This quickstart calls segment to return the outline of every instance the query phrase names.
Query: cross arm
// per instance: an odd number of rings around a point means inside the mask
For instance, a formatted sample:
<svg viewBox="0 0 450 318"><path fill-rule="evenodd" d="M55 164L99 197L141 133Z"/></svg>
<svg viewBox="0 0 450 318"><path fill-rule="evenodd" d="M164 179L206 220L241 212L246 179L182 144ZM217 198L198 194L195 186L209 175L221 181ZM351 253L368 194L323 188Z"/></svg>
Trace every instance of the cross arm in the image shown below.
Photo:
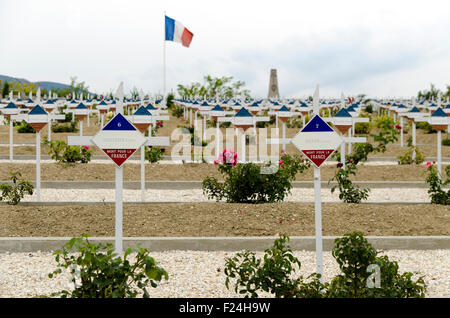
<svg viewBox="0 0 450 318"><path fill-rule="evenodd" d="M353 122L356 123L364 123L369 122L369 118L365 117L359 118L359 117L357 118L352 118Z"/></svg>
<svg viewBox="0 0 450 318"><path fill-rule="evenodd" d="M363 143L367 142L367 138L365 137L342 137L345 143Z"/></svg>
<svg viewBox="0 0 450 318"><path fill-rule="evenodd" d="M28 115L26 114L22 114L18 115L12 115L11 118L13 120L19 121L23 120L27 120L28 119Z"/></svg>
<svg viewBox="0 0 450 318"><path fill-rule="evenodd" d="M289 144L291 143L291 139L289 138L267 138L266 141L267 144Z"/></svg>
<svg viewBox="0 0 450 318"><path fill-rule="evenodd" d="M167 116L156 115L152 115L151 118L155 120L160 120L164 121L169 120L169 116L165 115Z"/></svg>
<svg viewBox="0 0 450 318"><path fill-rule="evenodd" d="M53 114L49 114L49 118L52 119L65 119L65 115L59 115Z"/></svg>
<svg viewBox="0 0 450 318"><path fill-rule="evenodd" d="M94 137L90 136L68 136L68 145L74 145L83 146L85 145L87 146L96 145L90 140Z"/></svg>
<svg viewBox="0 0 450 318"><path fill-rule="evenodd" d="M218 122L233 122L233 117L219 117L218 120Z"/></svg>
<svg viewBox="0 0 450 318"><path fill-rule="evenodd" d="M146 137L147 140L145 144L147 146L170 146L170 138L168 137Z"/></svg>

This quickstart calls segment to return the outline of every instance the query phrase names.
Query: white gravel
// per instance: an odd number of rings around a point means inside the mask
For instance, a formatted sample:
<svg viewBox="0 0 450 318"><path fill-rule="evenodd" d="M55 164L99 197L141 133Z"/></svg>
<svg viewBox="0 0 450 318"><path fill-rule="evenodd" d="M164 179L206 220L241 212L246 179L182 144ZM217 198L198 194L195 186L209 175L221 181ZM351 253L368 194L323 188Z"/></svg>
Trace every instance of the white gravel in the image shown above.
<svg viewBox="0 0 450 318"><path fill-rule="evenodd" d="M398 165L398 161L370 161L359 164L365 166L387 166ZM90 161L90 163L97 164L108 164L113 165L114 163L109 159L95 159ZM158 164L183 164L183 162L179 160L163 160L158 162ZM13 163L28 164L35 164L35 159L23 160L19 160L13 159ZM126 161L126 164L139 164L141 163L140 159L133 159L131 158ZM53 160L45 159L41 159L41 164L57 163ZM0 159L0 163L11 163L10 159ZM328 165L336 165L338 162L325 162L323 165L327 166ZM449 161L444 161L443 164L449 164ZM426 166L426 162L420 165ZM147 165L150 163L146 162L146 164Z"/></svg>
<svg viewBox="0 0 450 318"><path fill-rule="evenodd" d="M232 257L236 252L171 251L150 253L169 274L169 280L162 283L156 289L150 288L151 297L178 298L185 297L189 298L202 297L210 298L223 297L241 297L232 291L226 289L224 282L226 277L223 272L226 257ZM48 278L48 274L57 268L54 257L51 253L36 252L32 253L0 253L0 297L31 297L47 295L60 290L69 288L69 274L59 275L52 279ZM428 288L427 297L450 297L450 250L391 250L381 253L388 256L390 260L398 261L400 272L410 271L414 273L414 280L423 275ZM315 271L315 253L308 251L297 251L293 253L303 263L299 274L306 276ZM335 275L339 274L339 267L329 252L324 252L324 280L328 281ZM261 257L264 253L258 251L257 255Z"/></svg>
<svg viewBox="0 0 450 318"><path fill-rule="evenodd" d="M41 202L59 202L63 201L74 202L86 201L91 202L115 202L115 189L57 189L45 188L41 190ZM363 202L414 202L429 203L430 199L425 188L377 188L370 191L368 200ZM162 190L150 189L146 191L146 202L191 202L208 201L208 197L204 196L201 189L181 190ZM284 201L299 202L314 202L314 189L293 188L290 195ZM123 198L124 202L134 202L141 201L141 190L135 190L123 189ZM330 189L322 189L322 202L341 202L339 199L339 191L337 190L332 194ZM25 196L22 202L36 201L36 193L31 196ZM209 201L214 202L214 199Z"/></svg>

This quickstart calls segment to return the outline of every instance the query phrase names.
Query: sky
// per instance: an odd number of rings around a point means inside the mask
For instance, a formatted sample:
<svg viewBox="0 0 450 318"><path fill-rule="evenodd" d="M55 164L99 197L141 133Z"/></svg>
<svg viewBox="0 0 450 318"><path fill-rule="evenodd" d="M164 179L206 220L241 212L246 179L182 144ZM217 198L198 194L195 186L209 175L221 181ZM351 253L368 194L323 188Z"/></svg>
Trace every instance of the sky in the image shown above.
<svg viewBox="0 0 450 318"><path fill-rule="evenodd" d="M408 1L399 0L357 1L343 0L339 1L235 0L146 1L88 0L67 1L57 0L0 0L0 74L23 78L33 81L51 81L69 83L72 76L87 83L91 92L103 93L114 91L123 80L126 94L134 87L152 94L163 92L163 59L165 50L167 92L176 91L177 85L203 81L204 76L210 75L214 77L233 76L234 80L244 81L252 96L260 98L267 98L271 69L277 69L280 96L288 98L299 98L312 95L316 86L320 84L320 97L340 97L342 91L347 96L365 94L371 97L412 97L420 90L429 89L431 82L444 91L450 83L450 0ZM180 22L194 34L190 48L183 47L180 43L164 41L164 14Z"/></svg>

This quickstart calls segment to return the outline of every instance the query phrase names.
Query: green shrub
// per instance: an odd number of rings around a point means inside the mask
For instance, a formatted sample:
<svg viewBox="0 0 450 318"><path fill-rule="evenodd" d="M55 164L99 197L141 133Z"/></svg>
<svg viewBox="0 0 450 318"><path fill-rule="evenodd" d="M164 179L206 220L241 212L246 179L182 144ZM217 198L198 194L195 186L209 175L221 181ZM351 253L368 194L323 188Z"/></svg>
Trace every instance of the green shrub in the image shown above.
<svg viewBox="0 0 450 318"><path fill-rule="evenodd" d="M48 153L52 159L60 163L77 163L75 162L87 163L91 160L92 152L89 148L89 146L81 146L69 145L65 142L61 140L49 141L46 136L41 144L51 147Z"/></svg>
<svg viewBox="0 0 450 318"><path fill-rule="evenodd" d="M3 119L3 123L5 126L9 126L10 122L10 118L6 116L4 116ZM17 126L17 122L15 121L13 121L13 127Z"/></svg>
<svg viewBox="0 0 450 318"><path fill-rule="evenodd" d="M32 127L32 126L25 121L23 119L20 124L16 126L18 133L36 133L36 132Z"/></svg>
<svg viewBox="0 0 450 318"><path fill-rule="evenodd" d="M381 115L376 117L375 117L373 122L374 122L375 127L381 129L388 129L391 127L396 125L397 124L393 119L393 118L388 115Z"/></svg>
<svg viewBox="0 0 450 318"><path fill-rule="evenodd" d="M369 134L370 130L370 123L355 123L355 134Z"/></svg>
<svg viewBox="0 0 450 318"><path fill-rule="evenodd" d="M219 127L222 128L227 128L231 127L231 122L223 122L221 123L220 123Z"/></svg>
<svg viewBox="0 0 450 318"><path fill-rule="evenodd" d="M155 163L161 160L162 160L165 149L160 147L153 146L149 146L145 148L145 159L149 161L151 163Z"/></svg>
<svg viewBox="0 0 450 318"><path fill-rule="evenodd" d="M219 159L214 162L225 179L223 183L219 182L215 177L208 177L204 179L202 184L203 192L209 199L215 199L219 201L225 198L227 202L242 203L253 203L276 202L283 201L285 197L289 194L292 187L291 182L295 179L295 175L299 172L301 173L310 167L309 161L302 158L297 155L293 156L283 154L277 167L270 164L263 165L263 166L252 163L237 164L237 155L234 151L225 149Z"/></svg>
<svg viewBox="0 0 450 318"><path fill-rule="evenodd" d="M212 119L208 120L207 120L206 124L207 128L216 128L216 121ZM231 122L220 122L219 124L219 128L229 128L231 126Z"/></svg>
<svg viewBox="0 0 450 318"><path fill-rule="evenodd" d="M390 143L396 142L401 129L399 124L395 122L388 116L383 115L376 118L375 121L375 126L380 129L378 134L369 134L374 140L377 144L374 148L374 153L381 152L386 152L386 146Z"/></svg>
<svg viewBox="0 0 450 318"><path fill-rule="evenodd" d="M147 290L149 286L156 288L158 283L163 279L168 280L168 274L164 269L157 266L157 262L150 256L148 250L141 248L137 249L136 261L133 264L126 258L136 250L130 248L125 251L123 259L115 253L112 243L95 245L90 243L86 235L78 238L72 238L68 243L64 245L62 250L58 250L53 253L54 254L58 269L49 274L49 278L62 273L62 269L69 269L72 276L71 280L76 287L72 290L64 290L52 294L51 296L56 296L76 298L136 298L141 291L144 298L148 298L149 294ZM69 254L73 248L77 248L78 254Z"/></svg>
<svg viewBox="0 0 450 318"><path fill-rule="evenodd" d="M365 111L368 113L373 113L373 106L372 104L368 104L365 108Z"/></svg>
<svg viewBox="0 0 450 318"><path fill-rule="evenodd" d="M382 297L395 298L425 297L426 286L422 277L414 281L410 272L399 274L397 262L389 260L387 256L377 256L377 252L361 232L353 232L335 240L332 254L339 266L341 274L336 276L329 282L321 283L319 273L310 274L306 280L301 276L295 277L296 272L300 269L301 263L293 254L287 243L290 238L282 234L279 239L275 240L273 247L266 250L263 260L256 258L255 253L247 251L238 253L233 257L225 259L226 263L224 272L227 277L225 283L226 287L230 289L230 283L234 281L234 290L238 293L255 299L260 291L269 292L277 298L285 297L308 298L333 298L337 297L354 298L378 298Z"/></svg>
<svg viewBox="0 0 450 318"><path fill-rule="evenodd" d="M335 240L332 254L338 264L342 274L334 277L328 286L327 297L364 298L380 297L395 298L425 297L425 293L426 287L422 277L415 281L411 279L413 274L408 272L400 275L398 272L398 264L394 261L389 261L387 256L378 257L377 252L364 236L362 232L353 232ZM372 272L369 267L371 265L379 268L379 286L368 286L368 283L371 278Z"/></svg>
<svg viewBox="0 0 450 318"><path fill-rule="evenodd" d="M352 167L350 162L347 162L345 169L340 167L341 163L338 163L338 170L334 177L329 181L335 180L339 185L331 187L331 193L334 193L335 189L339 189L339 199L346 203L359 203L364 200L368 200L370 189L366 188L361 189L356 185L349 179L350 175L356 175L355 171Z"/></svg>
<svg viewBox="0 0 450 318"><path fill-rule="evenodd" d="M231 280L236 280L234 289L236 293L245 294L245 297L257 298L259 292L263 291L271 293L277 298L308 297L322 297L322 291L324 287L320 282L319 275L313 274L307 278L311 281L306 283L302 276L296 278L292 278L295 271L300 269L301 263L298 259L293 256L292 251L288 245L289 239L286 235L281 235L279 239L275 240L273 247L265 250L264 260L256 258L255 253L247 251L237 253L234 257L225 259L226 262L224 272L227 277L225 283L227 289L229 289Z"/></svg>
<svg viewBox="0 0 450 318"><path fill-rule="evenodd" d="M416 124L416 128L418 129L422 129L424 132L428 134L437 133L437 132L432 126L432 125L427 122L417 122Z"/></svg>
<svg viewBox="0 0 450 318"><path fill-rule="evenodd" d="M65 123L72 122L72 118L73 114L71 113L64 113L65 117L65 119L61 119L55 120L59 123ZM76 117L74 121L78 121L78 120Z"/></svg>
<svg viewBox="0 0 450 318"><path fill-rule="evenodd" d="M435 161L434 163L428 162L426 166L427 166L425 173L429 173L428 174L425 181L429 184L429 188L428 193L431 199L431 203L436 204L446 205L450 205L450 190L444 191L446 190L441 189L449 184L450 184L450 165L446 167L445 171L448 179L444 182L442 176L440 176L438 171L435 165Z"/></svg>
<svg viewBox="0 0 450 318"><path fill-rule="evenodd" d="M11 179L12 185L6 183L0 184L0 188L1 192L0 201L6 201L7 204L12 205L17 205L20 201L25 195L25 194L32 195L34 188L30 182L19 178L21 177L21 172L10 172Z"/></svg>
<svg viewBox="0 0 450 318"><path fill-rule="evenodd" d="M418 146L414 146L410 145L408 150L407 150L403 156L397 156L399 166L400 165L404 165L415 164L419 164L423 163L425 159L424 154L423 152L419 151ZM416 155L414 159L413 158L413 154L415 150Z"/></svg>
<svg viewBox="0 0 450 318"><path fill-rule="evenodd" d="M361 123L355 123L354 130L355 128L355 134L369 134L370 132L371 127L370 118L370 114L363 112L359 115L359 118L369 118L369 122L365 123L359 122Z"/></svg>
<svg viewBox="0 0 450 318"><path fill-rule="evenodd" d="M338 170L329 183L334 180L339 184L331 188L332 194L338 188L340 192L339 197L343 202L350 203L359 203L363 200L367 200L370 189L367 188L361 189L350 180L350 175L356 175L357 168L357 164L362 161L367 161L369 153L385 152L387 144L397 141L400 128L389 116L379 116L374 121L375 127L379 128L378 134L370 134L370 135L378 145L373 145L369 143L356 143L352 154L346 157L346 164L345 169L340 162L337 165ZM340 154L335 153L331 156L340 161Z"/></svg>
<svg viewBox="0 0 450 318"><path fill-rule="evenodd" d="M331 113L329 109L327 108L323 109L321 109L319 113L321 117L331 117L330 114Z"/></svg>
<svg viewBox="0 0 450 318"><path fill-rule="evenodd" d="M286 127L289 128L299 128L299 129L303 127L303 124L301 119L298 120L298 118L292 118L292 120L288 120L286 124Z"/></svg>
<svg viewBox="0 0 450 318"><path fill-rule="evenodd" d="M173 101L174 101L174 94L170 93L167 96L166 101L166 105L168 109L170 109L174 107L175 105Z"/></svg>
<svg viewBox="0 0 450 318"><path fill-rule="evenodd" d="M442 140L442 145L445 146L450 146L450 138L446 137L448 138Z"/></svg>
<svg viewBox="0 0 450 318"><path fill-rule="evenodd" d="M171 115L177 118L180 118L184 115L184 111L182 107L175 105L173 105L171 114L173 114Z"/></svg>
<svg viewBox="0 0 450 318"><path fill-rule="evenodd" d="M77 132L78 130L76 127L76 121L65 124L58 124L52 125L52 132L56 133L69 132Z"/></svg>
<svg viewBox="0 0 450 318"><path fill-rule="evenodd" d="M366 188L361 189L350 180L350 175L356 175L357 168L357 164L362 161L366 161L370 153L374 151L374 147L369 143L355 143L352 154L347 156L345 169L340 162L336 165L338 169L334 177L329 182L329 183L334 180L337 182L337 186L333 186L331 189L331 194L338 188L340 192L339 199L346 203L359 203L363 200L367 200L369 195L370 189ZM335 153L332 156L336 158L340 161L340 154Z"/></svg>
<svg viewBox="0 0 450 318"><path fill-rule="evenodd" d="M256 128L262 128L269 127L274 124L275 124L276 117L271 115L269 121L260 121L256 122Z"/></svg>

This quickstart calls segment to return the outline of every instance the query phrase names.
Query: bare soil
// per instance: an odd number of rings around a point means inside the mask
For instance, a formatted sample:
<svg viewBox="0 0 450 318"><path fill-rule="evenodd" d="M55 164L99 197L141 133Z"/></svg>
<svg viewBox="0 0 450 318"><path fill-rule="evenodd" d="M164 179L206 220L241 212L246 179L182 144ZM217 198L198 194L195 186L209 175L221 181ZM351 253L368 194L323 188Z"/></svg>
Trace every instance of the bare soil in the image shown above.
<svg viewBox="0 0 450 318"><path fill-rule="evenodd" d="M250 204L204 203L137 204L124 204L124 235L128 237L160 237L269 236L285 233L291 236L314 236L314 205L305 203L287 203L278 203L254 205ZM399 205L324 203L323 208L323 235L341 235L357 230L369 235L413 236L424 235L450 235L450 211L448 207L436 205ZM0 205L2 220L0 224L0 237L16 237L39 236L47 237L76 236L87 234L94 236L114 236L114 204L103 205L39 206L14 206Z"/></svg>

